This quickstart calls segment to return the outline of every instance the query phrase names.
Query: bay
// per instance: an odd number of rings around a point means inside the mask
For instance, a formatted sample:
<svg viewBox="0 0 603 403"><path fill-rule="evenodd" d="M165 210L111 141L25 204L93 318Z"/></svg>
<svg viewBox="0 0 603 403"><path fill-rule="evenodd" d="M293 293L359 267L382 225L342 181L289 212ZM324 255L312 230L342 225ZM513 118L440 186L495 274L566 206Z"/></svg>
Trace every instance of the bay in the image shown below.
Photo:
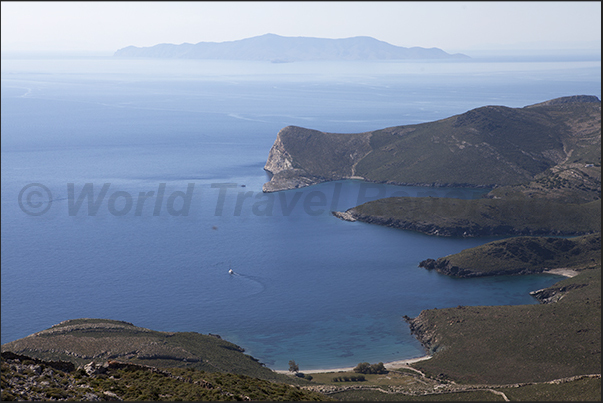
<svg viewBox="0 0 603 403"><path fill-rule="evenodd" d="M10 59L2 61L2 344L71 318L98 317L122 320L155 330L215 333L244 347L247 352L274 369L286 369L293 358L303 370L418 357L425 353L402 319L402 315L415 316L424 309L469 305L532 304L529 292L555 283L560 277L548 275L457 280L418 268L420 260L448 255L495 239L436 238L408 231L340 221L331 215L330 210L344 210L366 200L395 195L477 198L480 190L400 187L342 181L274 194L262 194L261 185L269 179L262 169L277 133L283 126L296 125L326 131L350 133L435 120L489 104L519 107L565 95L600 95L600 62L475 62L443 63L421 62L298 63L276 64L256 62L115 60L101 59ZM69 191L82 200L79 207L68 201ZM28 205L24 193L34 191ZM89 205L85 189L94 196Z"/></svg>

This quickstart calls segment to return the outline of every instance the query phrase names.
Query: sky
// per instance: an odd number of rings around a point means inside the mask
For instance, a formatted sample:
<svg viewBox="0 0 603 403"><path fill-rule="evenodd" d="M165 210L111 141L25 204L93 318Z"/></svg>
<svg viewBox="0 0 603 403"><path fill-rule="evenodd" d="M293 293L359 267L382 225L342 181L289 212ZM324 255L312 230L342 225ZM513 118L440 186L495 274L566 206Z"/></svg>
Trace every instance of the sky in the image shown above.
<svg viewBox="0 0 603 403"><path fill-rule="evenodd" d="M286 36L337 38L368 36L399 46L408 47L437 47L449 52L477 49L517 48L552 49L600 48L601 28L601 1L507 2L408 2L403 1L371 2L222 2L130 2L124 1L104 2L39 2L1 1L1 51L59 51L112 52L130 45L142 47L163 43L187 43L231 41L270 33Z"/></svg>

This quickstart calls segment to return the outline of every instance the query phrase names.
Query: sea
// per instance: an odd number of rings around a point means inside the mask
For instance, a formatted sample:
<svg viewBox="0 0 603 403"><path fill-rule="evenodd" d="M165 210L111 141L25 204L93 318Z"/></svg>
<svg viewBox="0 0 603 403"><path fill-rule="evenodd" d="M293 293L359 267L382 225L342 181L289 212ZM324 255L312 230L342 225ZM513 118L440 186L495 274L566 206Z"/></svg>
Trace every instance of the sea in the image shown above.
<svg viewBox="0 0 603 403"><path fill-rule="evenodd" d="M564 96L585 94L601 97L601 63L599 58L477 59L448 61L258 62L211 60L131 60L102 56L3 56L1 68L1 342L13 341L71 318L103 318L120 320L157 331L213 333L234 343L272 369L284 370L293 359L302 371L417 358L426 354L402 316L416 317L422 310L464 306L537 304L528 292L552 285L562 278L550 274L456 279L417 267L421 260L446 256L499 238L447 238L338 219L330 213L387 196L479 198L487 189L404 187L345 180L265 195L261 186L270 179L263 168L278 131L289 124L333 133L356 133L447 118L486 105L521 107Z"/></svg>

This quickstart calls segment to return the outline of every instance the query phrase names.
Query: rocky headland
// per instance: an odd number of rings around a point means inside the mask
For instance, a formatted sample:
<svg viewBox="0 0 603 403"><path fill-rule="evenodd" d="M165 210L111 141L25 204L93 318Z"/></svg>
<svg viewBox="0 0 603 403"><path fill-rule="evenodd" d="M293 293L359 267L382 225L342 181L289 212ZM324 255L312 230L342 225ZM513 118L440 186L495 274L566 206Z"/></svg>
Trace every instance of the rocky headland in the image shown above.
<svg viewBox="0 0 603 403"><path fill-rule="evenodd" d="M601 204L600 200L580 204L570 203L562 203L542 198L532 199L482 199L468 200L449 198L428 198L393 197L372 201L351 208L343 212L332 211L333 216L346 221L358 221L405 230L420 232L428 235L450 237L517 236L574 236L601 232L601 224L599 219L601 212Z"/></svg>
<svg viewBox="0 0 603 403"><path fill-rule="evenodd" d="M264 168L271 176L271 180L263 185L263 192L272 192L309 186L323 182L355 178L355 165L371 151L369 141L370 133L350 134L341 134L327 133L294 126L289 126L280 130L274 143L269 152L268 158Z"/></svg>
<svg viewBox="0 0 603 403"><path fill-rule="evenodd" d="M521 108L512 108L501 106L485 106L442 120L414 125L400 126L356 134L336 134L292 126L286 127L280 131L269 153L265 168L273 177L263 188L266 192L292 189L327 181L354 178L360 178L370 182L422 186L486 187L496 188L489 197L495 198L518 192L527 197L540 195L566 201L593 201L600 195L600 161L601 105L598 97L582 95L560 98Z"/></svg>
<svg viewBox="0 0 603 403"><path fill-rule="evenodd" d="M516 237L490 242L480 246L463 250L459 253L435 259L427 259L420 262L419 267L455 277L474 277L504 275L516 275L535 274L549 272L554 269L573 269L577 271L595 267L601 263L601 237L600 232L595 234L572 238L532 237Z"/></svg>

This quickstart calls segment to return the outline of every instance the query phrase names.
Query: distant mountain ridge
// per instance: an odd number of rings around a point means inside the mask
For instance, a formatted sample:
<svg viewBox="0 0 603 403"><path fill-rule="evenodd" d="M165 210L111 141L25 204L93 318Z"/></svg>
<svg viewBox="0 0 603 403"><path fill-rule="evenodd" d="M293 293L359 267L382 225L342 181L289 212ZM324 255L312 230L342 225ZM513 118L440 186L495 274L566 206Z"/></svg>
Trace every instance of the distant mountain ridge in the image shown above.
<svg viewBox="0 0 603 403"><path fill-rule="evenodd" d="M200 42L196 44L185 43L181 44L160 44L149 47L141 47L129 46L118 50L114 53L114 57L131 58L192 59L247 60L282 62L328 60L405 60L428 59L469 59L465 54L450 54L438 48L431 48L413 47L409 48L397 46L366 36L362 36L338 39L307 37L286 37L272 34L258 36L239 40L223 42Z"/></svg>

